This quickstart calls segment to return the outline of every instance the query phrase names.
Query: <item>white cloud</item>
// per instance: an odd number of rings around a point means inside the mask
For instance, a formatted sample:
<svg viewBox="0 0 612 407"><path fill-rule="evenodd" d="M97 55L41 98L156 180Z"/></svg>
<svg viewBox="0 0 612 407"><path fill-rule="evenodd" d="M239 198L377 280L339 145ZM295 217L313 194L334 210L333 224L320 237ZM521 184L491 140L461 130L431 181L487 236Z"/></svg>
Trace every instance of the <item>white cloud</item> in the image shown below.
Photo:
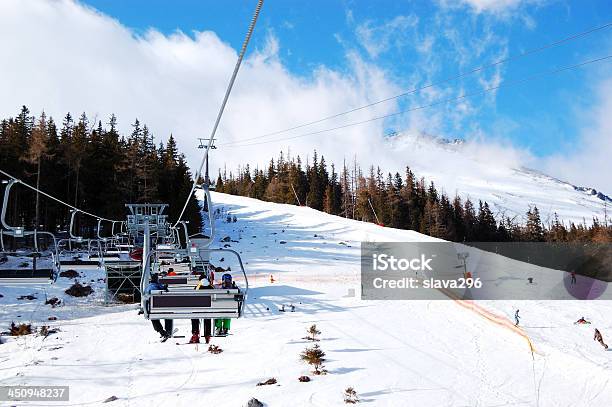
<svg viewBox="0 0 612 407"><path fill-rule="evenodd" d="M608 196L612 195L612 166L611 162L612 156L612 78L608 75L607 79L602 80L596 87L595 91L598 100L595 106L591 111L583 112L585 124L582 129L580 139L575 148L564 154L560 154L548 159L543 163L542 167L549 172L576 184L590 187L599 188Z"/></svg>
<svg viewBox="0 0 612 407"><path fill-rule="evenodd" d="M284 20L281 24L282 27L287 29L292 30L295 28L295 24L287 20Z"/></svg>
<svg viewBox="0 0 612 407"><path fill-rule="evenodd" d="M483 13L506 15L516 10L526 4L541 3L545 0L462 0L458 1L450 0L439 0L440 5L447 8L455 8L459 6L468 6L473 11L478 14Z"/></svg>
<svg viewBox="0 0 612 407"><path fill-rule="evenodd" d="M521 4L522 0L463 0L463 2L473 8L477 12L482 12L486 11L493 12L498 12L503 10L514 9Z"/></svg>
<svg viewBox="0 0 612 407"><path fill-rule="evenodd" d="M0 75L0 118L15 115L23 103L37 114L44 110L59 122L68 111L78 116L84 110L89 117L107 121L111 113L117 113L121 130L126 133L136 117L151 128L158 140L165 140L172 132L193 166L198 162L201 151L195 148L197 137L208 137L237 57L236 51L210 31L196 32L193 38L180 32L166 35L153 30L139 37L115 20L72 1L7 0L0 2L0 36L3 40L3 62ZM325 116L397 93L399 89L387 79L385 72L353 53L348 53L346 67L340 72L319 65L307 78L292 75L279 60L279 41L268 32L265 47L257 50L251 48L240 72L218 132L219 144L255 136ZM304 155L316 148L322 151L339 150L335 159L341 160L345 149L337 147L349 145L357 151L367 151L369 136L383 133L381 122L345 130L337 138L321 137L291 141L292 151ZM230 169L246 161L263 163L286 147L286 143L236 149L220 149L215 152L211 166L227 164ZM397 108L392 102L359 112L348 120L387 113ZM255 35L266 35L260 26Z"/></svg>
<svg viewBox="0 0 612 407"><path fill-rule="evenodd" d="M399 15L379 25L376 24L372 21L367 21L357 26L356 31L358 40L371 57L375 58L393 48L400 48L407 44L407 35L408 31L415 28L418 24L419 20L416 15Z"/></svg>
<svg viewBox="0 0 612 407"><path fill-rule="evenodd" d="M539 7L551 2L549 0L438 0L438 4L442 10L448 10L467 9L477 16L492 17L497 20L513 21L522 23L528 30L533 30L536 26L536 22L527 11L529 7Z"/></svg>

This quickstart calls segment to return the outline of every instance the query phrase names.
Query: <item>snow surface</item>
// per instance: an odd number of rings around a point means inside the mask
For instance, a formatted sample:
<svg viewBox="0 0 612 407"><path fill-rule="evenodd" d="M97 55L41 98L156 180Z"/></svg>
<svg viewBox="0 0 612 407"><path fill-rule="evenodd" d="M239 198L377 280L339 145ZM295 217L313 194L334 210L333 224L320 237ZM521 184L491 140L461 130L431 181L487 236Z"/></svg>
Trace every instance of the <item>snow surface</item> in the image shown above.
<svg viewBox="0 0 612 407"><path fill-rule="evenodd" d="M95 291L91 298L74 299L62 293L73 281L62 277L55 285L40 287L0 287L0 330L6 330L12 320L59 328L59 333L48 336L2 337L0 348L0 385L70 385L70 403L15 403L21 405L190 406L196 405L243 406L253 396L269 406L342 406L344 389L353 385L365 406L612 406L612 355L593 340L593 327L599 328L605 339L612 343L612 304L607 301L480 301L475 307L449 300L425 301L362 301L359 297L359 243L363 241L431 241L436 240L412 231L396 230L327 215L308 208L267 203L247 198L213 193L214 207L227 209L239 219L236 223L218 222L217 240L230 235L232 248L241 251L251 286L245 318L232 321L231 336L211 340L224 350L218 355L207 353L205 344L176 346L189 340L189 321L174 321L182 336L161 344L150 323L137 314L135 305L103 306L103 272L92 266L77 268L84 275L78 280L91 284ZM299 353L311 343L303 338L313 322L322 332L319 344L326 353L328 375L314 377L299 359ZM508 320L519 307L523 329L514 329ZM54 309L44 303L45 295L60 297L65 303ZM256 387L257 383L275 377L279 385ZM592 321L593 325L577 326L572 323L582 316ZM295 312L279 312L280 305L295 305ZM37 300L17 300L17 296L35 293ZM313 381L303 384L297 380L300 375L309 375ZM536 353L531 352L526 336L530 339ZM101 403L113 395L117 401ZM47 321L49 316L56 316L58 321Z"/></svg>

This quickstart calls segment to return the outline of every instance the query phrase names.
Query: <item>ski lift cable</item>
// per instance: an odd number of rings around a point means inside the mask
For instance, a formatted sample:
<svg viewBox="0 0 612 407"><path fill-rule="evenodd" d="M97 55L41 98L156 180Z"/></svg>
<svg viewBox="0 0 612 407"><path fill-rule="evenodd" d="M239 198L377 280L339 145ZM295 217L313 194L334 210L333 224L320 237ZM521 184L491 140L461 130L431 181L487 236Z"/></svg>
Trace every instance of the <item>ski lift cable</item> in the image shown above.
<svg viewBox="0 0 612 407"><path fill-rule="evenodd" d="M252 19L248 28L246 36L244 40L235 66L231 77L223 100L212 130L207 147L204 152L201 162L197 171L194 175L194 180L190 192L187 197L183 207L174 226L176 226L180 221L186 209L190 199L193 194L202 171L202 169L208 157L209 152L213 144L215 135L233 87L236 78L256 23L264 0L258 0Z"/></svg>
<svg viewBox="0 0 612 407"><path fill-rule="evenodd" d="M601 30L612 27L612 21L589 29L560 39L535 48L530 49L521 53L496 60L491 63L477 66L452 76L448 76L438 81L431 82L427 84L413 88L397 95L392 96L341 112L315 120L297 125L287 128L235 141L242 142L263 138L288 132L313 125L361 110L378 105L385 102L401 98L435 86L447 83L468 76L486 69L500 65L526 57L564 44L581 38ZM227 142L225 145L231 145Z"/></svg>
<svg viewBox="0 0 612 407"><path fill-rule="evenodd" d="M456 97L438 100L425 105L421 105L384 115L374 117L357 122L353 122L342 125L336 127L319 130L301 134L269 140L246 143L237 142L224 144L223 146L244 147L283 141L316 135L368 123L396 116L411 112L428 108L447 103L456 102L472 97L484 94L502 88L507 88L511 85L516 85L531 81L547 75L552 75L582 67L591 64L604 61L612 58L612 54L603 57L582 62L578 64L563 67L548 71L544 71L518 79L502 82L501 84L484 89L480 91L465 93Z"/></svg>
<svg viewBox="0 0 612 407"><path fill-rule="evenodd" d="M379 225L381 224L374 208L369 197L368 198L368 202L371 209L373 213L377 224Z"/></svg>
<svg viewBox="0 0 612 407"><path fill-rule="evenodd" d="M299 206L303 206L302 205L297 194L295 189L292 183L290 185L296 199Z"/></svg>
<svg viewBox="0 0 612 407"><path fill-rule="evenodd" d="M59 199L35 187L30 185L6 172L0 169L0 173L5 176L9 178L14 180L20 184L28 188L37 192L46 197L66 206L72 210L97 219L99 220L111 222L124 222L122 221L114 220L103 217L97 215L78 208Z"/></svg>

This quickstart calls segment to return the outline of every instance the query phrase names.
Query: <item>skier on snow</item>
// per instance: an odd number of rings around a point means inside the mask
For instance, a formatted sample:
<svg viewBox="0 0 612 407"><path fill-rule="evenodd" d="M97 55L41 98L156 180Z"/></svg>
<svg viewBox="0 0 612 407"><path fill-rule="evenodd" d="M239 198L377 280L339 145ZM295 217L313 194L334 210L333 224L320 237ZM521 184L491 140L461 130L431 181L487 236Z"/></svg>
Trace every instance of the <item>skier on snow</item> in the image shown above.
<svg viewBox="0 0 612 407"><path fill-rule="evenodd" d="M608 349L608 345L604 343L603 338L600 332L596 327L595 329L594 340L598 341L606 350Z"/></svg>
<svg viewBox="0 0 612 407"><path fill-rule="evenodd" d="M231 319L227 318L221 318L215 320L215 328L218 334L223 335L227 335L230 329ZM238 288L232 278L231 274L227 273L222 275L222 280L221 289L233 289Z"/></svg>
<svg viewBox="0 0 612 407"><path fill-rule="evenodd" d="M590 324L591 322L587 320L583 317L582 317L573 324Z"/></svg>
<svg viewBox="0 0 612 407"><path fill-rule="evenodd" d="M164 322L165 327L162 327L160 320L156 319L152 319L151 321L154 328L156 332L160 333L162 338L166 340L170 337L173 330L173 319L166 319ZM157 274L152 274L150 278L150 282L145 291L146 294L151 294L151 291L160 290L169 291L166 285L160 283L159 279ZM147 302L147 308L149 305Z"/></svg>
<svg viewBox="0 0 612 407"><path fill-rule="evenodd" d="M520 317L519 314L519 310L517 309L514 316L515 318L515 326L518 326L519 324Z"/></svg>
<svg viewBox="0 0 612 407"><path fill-rule="evenodd" d="M200 337L200 319L191 319L192 331L192 336L189 343L200 343L199 337ZM215 289L204 273L199 277L199 282L195 289ZM211 327L212 323L210 318L204 318L204 333L206 345L210 342L211 332Z"/></svg>

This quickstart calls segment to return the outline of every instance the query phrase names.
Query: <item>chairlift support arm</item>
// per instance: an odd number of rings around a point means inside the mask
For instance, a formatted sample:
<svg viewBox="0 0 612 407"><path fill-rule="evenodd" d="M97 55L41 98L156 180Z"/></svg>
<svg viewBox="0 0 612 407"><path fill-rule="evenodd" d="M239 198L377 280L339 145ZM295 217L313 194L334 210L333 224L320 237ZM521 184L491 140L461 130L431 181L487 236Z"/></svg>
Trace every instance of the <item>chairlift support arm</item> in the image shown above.
<svg viewBox="0 0 612 407"><path fill-rule="evenodd" d="M97 226L96 235L99 240L105 240L108 238L100 236L101 225L102 219L98 219Z"/></svg>
<svg viewBox="0 0 612 407"><path fill-rule="evenodd" d="M210 191L207 184L205 190L204 188L206 199L207 199L207 203L209 222L211 230L210 233L210 237L208 245L205 247L207 247L213 242L215 234L215 224L213 206Z"/></svg>
<svg viewBox="0 0 612 407"><path fill-rule="evenodd" d="M7 183L7 185L4 192L2 210L0 218L3 227L8 230L17 231L20 229L23 231L23 228L16 227L8 225L6 221L6 216L8 205L9 198L11 189L13 185L21 182L15 179L10 179Z"/></svg>
<svg viewBox="0 0 612 407"><path fill-rule="evenodd" d="M83 239L81 238L83 237L74 235L73 230L76 214L80 211L76 209L75 210L71 210L71 217L69 229L69 234L70 238L75 240L78 241Z"/></svg>

